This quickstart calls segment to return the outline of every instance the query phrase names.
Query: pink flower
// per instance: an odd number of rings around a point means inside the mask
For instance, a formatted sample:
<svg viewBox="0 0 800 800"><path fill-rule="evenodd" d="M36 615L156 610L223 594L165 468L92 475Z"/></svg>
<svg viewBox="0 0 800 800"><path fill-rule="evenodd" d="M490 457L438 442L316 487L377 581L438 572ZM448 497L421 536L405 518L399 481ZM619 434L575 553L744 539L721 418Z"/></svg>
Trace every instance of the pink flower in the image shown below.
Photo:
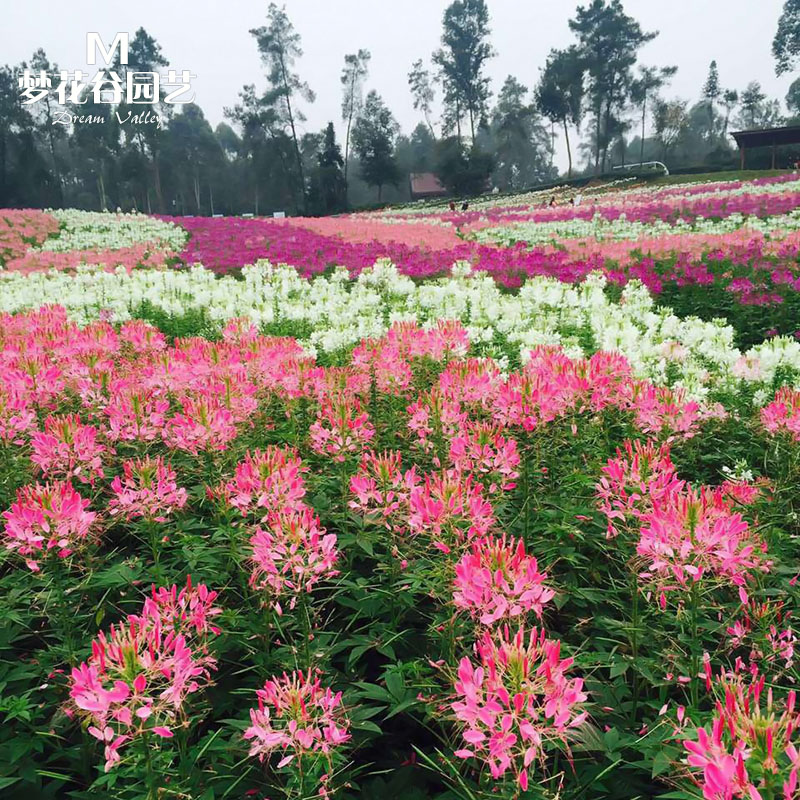
<svg viewBox="0 0 800 800"><path fill-rule="evenodd" d="M519 473L520 458L515 440L506 438L501 435L499 427L493 424L469 422L464 427L461 432L450 440L450 458L453 465L459 471L472 474L484 483L489 493L494 493L499 489L505 491L513 489Z"/></svg>
<svg viewBox="0 0 800 800"><path fill-rule="evenodd" d="M350 490L355 499L349 502L349 507L362 514L368 519L389 529L397 529L402 528L401 518L407 514L408 503L411 490L419 483L420 479L414 467L403 472L401 453L396 451L389 451L379 455L371 452L364 455L357 473L350 480Z"/></svg>
<svg viewBox="0 0 800 800"><path fill-rule="evenodd" d="M0 384L0 441L18 445L24 444L25 436L36 427L36 414L31 402L24 392L11 389Z"/></svg>
<svg viewBox="0 0 800 800"><path fill-rule="evenodd" d="M142 388L133 384L125 383L114 390L104 410L109 420L108 438L113 441L121 440L130 441L151 441L160 436L166 421L166 415L169 409L169 402L155 391Z"/></svg>
<svg viewBox="0 0 800 800"><path fill-rule="evenodd" d="M453 603L458 608L465 609L483 625L490 625L502 619L509 619L533 612L540 618L544 606L554 598L555 592L544 584L548 575L539 572L536 557L526 555L523 540L506 539L505 534L501 540L490 536L472 542L472 552L464 555L455 567Z"/></svg>
<svg viewBox="0 0 800 800"><path fill-rule="evenodd" d="M536 760L543 761L546 750L554 743L566 744L570 730L582 724L586 717L580 706L587 698L582 679L567 677L573 662L572 658L561 659L559 641L547 639L544 631L532 628L527 635L522 626L513 636L505 625L498 633L486 631L476 644L477 668L467 657L461 660L454 686L457 699L451 703L451 708L461 726L465 747L455 752L459 758L479 758L489 767L492 777L498 779L511 769L523 789L528 783L528 767Z"/></svg>
<svg viewBox="0 0 800 800"><path fill-rule="evenodd" d="M267 515L265 528L255 527L251 540L253 567L249 583L257 590L266 592L276 606L281 598L288 595L291 599L289 607L294 608L296 596L302 592L310 592L317 582L337 576L335 564L339 556L336 546L337 536L321 527L319 517L308 507L300 506L294 509L271 512Z"/></svg>
<svg viewBox="0 0 800 800"><path fill-rule="evenodd" d="M773 434L784 432L790 436L793 441L800 441L800 391L785 387L777 391L773 401L761 409L761 423L767 431Z"/></svg>
<svg viewBox="0 0 800 800"><path fill-rule="evenodd" d="M598 506L608 520L608 539L619 534L619 527L628 527L633 523L637 530L642 516L652 510L654 504L684 488L685 482L678 479L676 469L670 458L668 445L657 446L653 441L646 442L626 440L622 449L618 449L616 457L609 460L602 470L603 476L596 486Z"/></svg>
<svg viewBox="0 0 800 800"><path fill-rule="evenodd" d="M412 534L424 534L429 537L436 548L445 552L461 546L473 537L485 535L494 521L492 505L484 498L481 484L474 483L470 475L465 476L453 469L442 472L426 475L424 484L413 488L410 492L408 526Z"/></svg>
<svg viewBox="0 0 800 800"><path fill-rule="evenodd" d="M167 446L186 451L195 455L199 452L213 449L224 450L232 439L237 436L234 414L226 405L218 394L206 391L191 397L185 397L182 403L183 410L168 420L164 426L162 436Z"/></svg>
<svg viewBox="0 0 800 800"><path fill-rule="evenodd" d="M722 674L714 681L713 690L718 697L710 728L700 727L693 732L695 739L684 741L691 780L702 789L705 800L756 800L763 796L759 790L765 788L764 780L754 776L762 776L774 787L783 786L783 797L792 800L796 797L798 769L796 734L800 720L794 691L789 691L784 701L775 701L772 688L765 691L764 675Z"/></svg>
<svg viewBox="0 0 800 800"><path fill-rule="evenodd" d="M259 509L264 513L299 508L306 491L303 476L308 470L302 463L295 450L283 447L270 446L263 450L248 451L243 460L237 464L233 479L222 483L213 494L245 515Z"/></svg>
<svg viewBox="0 0 800 800"><path fill-rule="evenodd" d="M692 583L705 579L712 579L738 587L745 587L756 572L768 572L772 563L765 558L766 545L750 527L738 512L733 512L721 491L701 487L700 492L690 489L666 495L641 517L641 529L637 552L647 569L639 576L645 585L656 589L661 593L680 588L687 589Z"/></svg>
<svg viewBox="0 0 800 800"><path fill-rule="evenodd" d="M317 419L310 427L311 444L314 451L322 455L330 455L335 461L342 462L350 455L361 455L376 433L367 413L362 411L358 400L340 396L324 401L317 415Z"/></svg>
<svg viewBox="0 0 800 800"><path fill-rule="evenodd" d="M27 566L33 571L39 571L38 557L54 553L60 558L65 558L86 544L89 539L97 514L86 510L90 500L82 498L69 482L57 482L50 484L29 485L18 490L16 502L2 515L5 521L3 538L6 549L17 553L24 558Z"/></svg>
<svg viewBox="0 0 800 800"><path fill-rule="evenodd" d="M305 759L315 760L321 756L328 761L329 767L321 779L320 796L328 797L327 788L333 768L333 760L350 737L348 720L342 702L342 694L321 685L320 674L309 669L307 673L297 671L267 680L262 690L257 690L258 707L250 710L251 726L244 732L244 739L250 742L249 755L263 761L278 753L281 757L277 765L278 769L299 761L297 768L302 771Z"/></svg>
<svg viewBox="0 0 800 800"><path fill-rule="evenodd" d="M49 416L45 421L45 430L32 433L31 440L32 455L31 459L47 477L65 479L76 478L82 482L93 485L96 479L104 477L102 458L108 449L97 441L98 429L90 425L84 425L78 416L79 415Z"/></svg>
<svg viewBox="0 0 800 800"><path fill-rule="evenodd" d="M155 458L147 457L123 462L123 477L116 476L110 485L114 495L109 503L109 513L113 516L122 516L128 518L143 517L147 519L162 522L175 510L183 507L187 501L187 489L178 487L174 470L160 456Z"/></svg>
<svg viewBox="0 0 800 800"><path fill-rule="evenodd" d="M172 726L186 724L181 713L188 696L205 688L216 665L207 648L207 633L218 631L207 622L221 611L212 605L217 595L202 584L194 588L189 581L179 593L176 587L158 589L145 601L141 614L128 616L126 621L110 628L109 634L100 633L93 643L91 658L72 670L70 681L70 698L75 709L90 722L89 733L105 745L106 772L120 762L119 747L137 737L150 732L162 738L172 738Z"/></svg>

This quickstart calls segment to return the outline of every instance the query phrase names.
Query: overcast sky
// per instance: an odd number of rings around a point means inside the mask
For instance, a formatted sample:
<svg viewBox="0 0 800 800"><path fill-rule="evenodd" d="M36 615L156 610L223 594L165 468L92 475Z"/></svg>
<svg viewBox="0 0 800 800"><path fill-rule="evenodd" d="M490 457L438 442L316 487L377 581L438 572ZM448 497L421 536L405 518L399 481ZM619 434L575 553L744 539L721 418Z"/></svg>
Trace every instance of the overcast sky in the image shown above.
<svg viewBox="0 0 800 800"><path fill-rule="evenodd" d="M16 65L40 46L63 68L85 68L86 32L97 30L108 44L118 30L132 33L141 25L158 40L172 68L193 71L196 99L213 125L223 120L223 107L234 104L242 84L254 82L262 88L265 82L254 38L247 31L264 23L268 0L81 0L1 0L3 26L0 30L0 61ZM365 47L373 53L367 87L376 89L384 98L407 133L420 121L408 93L407 76L411 62L421 57L427 60L439 43L442 13L449 0L286 0L286 11L302 39L304 54L297 69L317 95L316 103L306 106L305 130L319 130L330 120L339 123L341 95L339 79L344 55ZM776 78L770 48L784 0L624 0L624 8L648 30L660 30L660 35L641 50L640 63L651 65L677 64L679 70L666 94L697 100L711 60L717 59L723 87L741 89L751 80L759 80L767 93L782 100L794 75ZM487 65L495 93L508 73L532 88L551 48L564 46L574 41L567 25L577 0L488 0L491 17L491 40L497 54Z"/></svg>

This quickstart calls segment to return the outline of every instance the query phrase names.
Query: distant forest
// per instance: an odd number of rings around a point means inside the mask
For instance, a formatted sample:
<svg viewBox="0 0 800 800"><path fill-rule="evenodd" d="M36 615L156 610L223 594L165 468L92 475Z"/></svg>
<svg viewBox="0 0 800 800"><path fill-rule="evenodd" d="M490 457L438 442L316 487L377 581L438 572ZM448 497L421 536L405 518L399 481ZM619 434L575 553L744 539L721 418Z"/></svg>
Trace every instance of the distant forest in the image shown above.
<svg viewBox="0 0 800 800"><path fill-rule="evenodd" d="M58 75L61 69L39 48L26 63L0 67L0 206L138 210L153 213L197 214L286 213L323 215L369 205L410 200L410 173L433 172L452 195L467 195L486 190L515 191L567 177L608 173L614 166L658 159L672 169L734 167L739 163L728 131L800 122L800 79L793 83L784 102L768 97L756 81L744 87L728 87L714 60L694 99L670 97L669 86L678 66L638 64L639 48L656 37L625 12L621 0L593 0L577 7L569 23L575 42L565 49L551 51L532 85L510 74L493 96L486 73L487 61L498 56L492 44L490 12L486 0L456 0L443 12L441 45L430 57L409 63L408 86L421 120L411 133L403 133L382 97L370 85L370 52L364 48L345 57L341 74L341 141L330 123L323 131L302 133L304 112L316 96L297 71L303 45L284 8L271 3L264 26L250 30L264 66L265 80L244 86L225 113L226 121L212 128L198 104L169 105L161 94L150 107L164 125L119 123L129 115L125 104L96 103L87 90L73 105L58 106L51 97L25 105L19 82L24 73ZM800 49L800 0L787 0L773 43L777 74L792 70ZM111 64L124 83L127 72L163 72L170 62L157 41L141 27L130 40L128 65ZM553 162L556 140L562 140L569 155L569 168L560 175ZM57 124L57 116L63 112L95 117L96 123ZM748 165L765 167L770 155L755 153ZM787 150L780 158L786 167L797 155Z"/></svg>

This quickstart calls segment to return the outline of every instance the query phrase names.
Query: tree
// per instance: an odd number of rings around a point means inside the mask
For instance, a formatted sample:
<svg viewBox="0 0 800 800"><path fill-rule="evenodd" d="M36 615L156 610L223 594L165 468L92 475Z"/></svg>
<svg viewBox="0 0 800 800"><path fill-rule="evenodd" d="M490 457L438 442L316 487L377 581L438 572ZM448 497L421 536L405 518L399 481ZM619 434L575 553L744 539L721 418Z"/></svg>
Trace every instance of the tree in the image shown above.
<svg viewBox="0 0 800 800"><path fill-rule="evenodd" d="M484 73L485 62L495 54L487 40L489 35L489 14L485 0L454 0L444 13L443 22L442 47L434 53L433 60L440 70L440 75L445 91L445 102L456 109L453 114L460 139L460 120L464 111L468 114L471 136L474 141L477 126L486 114L486 107L489 96L488 79Z"/></svg>
<svg viewBox="0 0 800 800"><path fill-rule="evenodd" d="M261 102L276 112L275 123L288 128L292 142L297 173L297 189L300 207L305 209L305 178L296 124L305 121L305 116L296 108L295 99L299 97L309 103L314 101L315 95L308 86L293 69L297 59L302 56L301 40L286 14L284 7L280 8L274 3L270 3L267 14L268 25L249 30L256 39L262 61L268 70L267 77L269 87Z"/></svg>
<svg viewBox="0 0 800 800"><path fill-rule="evenodd" d="M727 132L731 113L734 108L739 104L739 95L737 90L733 89L731 90L725 90L722 96L722 103L725 110L725 114L723 126L723 138L727 137Z"/></svg>
<svg viewBox="0 0 800 800"><path fill-rule="evenodd" d="M204 186L210 212L214 214L213 201L212 174L218 169L223 157L222 148L200 107L192 103L183 105L180 113L174 116L170 121L167 133L166 151L169 155L169 162L175 174L175 184L181 194L191 195L196 213L201 214L203 210L203 190Z"/></svg>
<svg viewBox="0 0 800 800"><path fill-rule="evenodd" d="M777 100L770 101L762 90L760 82L754 81L749 84L740 97L740 112L736 123L744 129L772 127L780 121L780 108Z"/></svg>
<svg viewBox="0 0 800 800"><path fill-rule="evenodd" d="M242 130L240 153L246 166L245 175L246 190L253 192L254 210L258 214L260 198L259 175L263 177L276 199L280 198L282 206L288 205L300 211L297 190L296 160L297 152L294 143L286 131L282 114L274 105L270 105L265 97L257 94L253 84L243 87L239 94L240 102L232 108L225 108L225 115L239 125ZM288 196L284 198L282 189L286 185L289 189Z"/></svg>
<svg viewBox="0 0 800 800"><path fill-rule="evenodd" d="M345 55L345 64L340 79L343 89L342 118L346 125L344 163L344 176L345 190L347 186L349 155L352 123L360 111L363 105L363 84L368 72L368 67L371 56L369 50L361 49L357 53Z"/></svg>
<svg viewBox="0 0 800 800"><path fill-rule="evenodd" d="M714 131L714 120L715 116L714 109L714 104L722 94L722 90L720 85L718 69L716 60L712 60L710 64L708 77L703 87L702 96L708 102L709 122L709 127L708 131L709 137L709 141L713 141Z"/></svg>
<svg viewBox="0 0 800 800"><path fill-rule="evenodd" d="M408 81L412 96L414 109L422 112L432 138L435 140L436 136L431 120L432 105L435 95L431 80L429 71L424 67L422 59L418 59L413 64L408 76Z"/></svg>
<svg viewBox="0 0 800 800"><path fill-rule="evenodd" d="M60 146L65 143L67 132L65 126L56 123L56 104L51 93L47 93L42 99L28 106L29 111L38 134L46 144L51 168L55 179L56 189L55 203L60 205L63 201L63 190L64 186L63 175L67 167L59 151ZM34 74L44 73L51 75L60 73L58 65L50 62L44 50L40 48L34 52L30 62L30 68ZM28 65L23 64L23 69Z"/></svg>
<svg viewBox="0 0 800 800"><path fill-rule="evenodd" d="M613 138L614 129L618 127L615 118L620 116L629 97L633 82L632 68L636 62L639 48L657 36L657 32L643 32L638 22L625 13L620 0L593 0L586 6L578 6L575 17L569 21L569 26L578 39L579 51L589 77L588 92L594 120L595 172L605 171L608 148Z"/></svg>
<svg viewBox="0 0 800 800"><path fill-rule="evenodd" d="M800 53L800 0L785 0L783 10L778 23L778 27L772 45L772 52L776 62L776 74L781 75L793 68Z"/></svg>
<svg viewBox="0 0 800 800"><path fill-rule="evenodd" d="M320 201L322 213L327 214L337 213L346 207L346 185L343 170L344 161L341 150L335 138L335 130L331 121L325 129L323 142L318 161L318 180Z"/></svg>
<svg viewBox="0 0 800 800"><path fill-rule="evenodd" d="M33 123L32 117L26 107L21 104L19 90L14 70L7 65L0 69L0 204L5 205L12 204L13 196L9 178L10 168L10 153L12 142L23 130L30 129Z"/></svg>
<svg viewBox="0 0 800 800"><path fill-rule="evenodd" d="M435 173L442 184L453 194L463 196L472 196L485 191L494 167L494 162L490 154L474 145L469 148L456 136L438 140L436 147L436 160Z"/></svg>
<svg viewBox="0 0 800 800"><path fill-rule="evenodd" d="M161 170L161 152L164 130L161 126L128 124L122 127L127 145L138 147L141 156L140 163L148 164L157 209L163 213L165 209ZM139 28L134 35L129 44L127 64L121 64L121 52L118 50L112 67L125 82L128 73L145 73L156 72L170 64L156 40L143 28ZM173 107L163 103L160 94L148 102L151 111L163 118L171 115ZM124 119L143 110L140 104L132 105L125 100L118 105L116 111L119 118ZM145 201L147 209L151 210L150 187L145 179Z"/></svg>
<svg viewBox="0 0 800 800"><path fill-rule="evenodd" d="M529 90L510 74L506 79L499 93L497 104L493 112L490 131L495 158L494 173L497 183L504 189L513 190L552 177L548 156L548 134L539 121L534 105L525 102Z"/></svg>
<svg viewBox="0 0 800 800"><path fill-rule="evenodd" d="M800 78L797 78L790 86L785 99L788 110L796 116L800 116Z"/></svg>
<svg viewBox="0 0 800 800"><path fill-rule="evenodd" d="M395 139L399 131L399 127L393 116L377 92L372 90L367 95L362 114L356 122L353 132L353 146L360 162L361 176L368 185L377 187L377 200L381 202L383 186L387 184L397 185L399 181L399 173L393 152Z"/></svg>
<svg viewBox="0 0 800 800"><path fill-rule="evenodd" d="M581 121L584 90L584 66L577 48L571 47L565 50L551 50L535 93L535 102L540 113L547 119L563 126L568 158L568 177L572 178L572 154L569 136L569 125L579 126Z"/></svg>
<svg viewBox="0 0 800 800"><path fill-rule="evenodd" d="M646 135L646 117L648 100L657 97L657 92L667 84L677 71L677 67L673 66L660 68L640 66L637 77L632 85L631 96L634 103L642 108L640 151L640 163L644 163L644 151Z"/></svg>
<svg viewBox="0 0 800 800"><path fill-rule="evenodd" d="M682 100L665 101L658 99L655 104L654 111L654 125L656 136L662 148L662 160L666 161L670 150L681 138L688 128L689 120L686 101Z"/></svg>

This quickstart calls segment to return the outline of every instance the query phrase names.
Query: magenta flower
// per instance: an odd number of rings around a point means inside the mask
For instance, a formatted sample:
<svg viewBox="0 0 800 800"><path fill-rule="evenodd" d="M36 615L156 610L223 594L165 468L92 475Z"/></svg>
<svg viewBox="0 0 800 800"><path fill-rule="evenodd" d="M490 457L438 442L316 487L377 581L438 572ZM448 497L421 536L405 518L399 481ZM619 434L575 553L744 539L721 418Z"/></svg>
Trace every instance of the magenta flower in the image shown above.
<svg viewBox="0 0 800 800"><path fill-rule="evenodd" d="M474 647L480 663L477 667L466 657L461 660L454 687L456 698L450 706L460 725L466 746L454 753L461 758L478 758L488 766L493 778L498 779L511 769L523 790L527 789L529 780L528 769L534 761L543 762L546 750L554 743L566 744L571 730L582 724L586 717L580 706L586 699L582 679L567 677L574 660L560 658L560 641L547 639L544 631L533 628L527 633L522 626L513 636L506 625L496 633L486 631Z"/></svg>
<svg viewBox="0 0 800 800"><path fill-rule="evenodd" d="M367 413L362 411L358 400L340 396L324 402L310 428L311 445L315 452L332 457L334 461L343 462L350 455L361 456L376 432Z"/></svg>
<svg viewBox="0 0 800 800"><path fill-rule="evenodd" d="M39 571L39 559L52 553L63 559L84 546L89 541L97 515L87 510L90 501L84 498L67 482L55 482L51 484L40 484L28 485L18 490L16 501L2 515L5 522L3 537L5 548L22 556L30 570Z"/></svg>
<svg viewBox="0 0 800 800"><path fill-rule="evenodd" d="M265 520L265 527L256 527L250 540L253 566L249 584L257 590L264 592L277 610L281 611L280 600L284 597L290 597L290 608L294 608L298 594L305 592L310 592L319 581L335 577L338 573L334 566L339 557L336 547L338 537L321 526L319 517L308 507L301 505L294 509L269 513Z"/></svg>
<svg viewBox="0 0 800 800"><path fill-rule="evenodd" d="M349 507L362 514L368 519L389 529L399 529L403 527L401 520L407 513L410 492L420 481L415 466L403 472L401 452L389 451L379 455L372 452L365 454L357 472L350 480L350 490L355 499L349 502Z"/></svg>
<svg viewBox="0 0 800 800"><path fill-rule="evenodd" d="M640 537L636 550L645 568L640 577L643 585L658 592L660 605L665 606L665 592L689 589L693 583L706 579L737 587L743 592L756 573L769 571L771 563L766 557L766 544L750 527L739 512L734 512L721 491L701 487L700 492L690 489L666 495L641 517Z"/></svg>
<svg viewBox="0 0 800 800"><path fill-rule="evenodd" d="M690 780L701 789L706 800L759 800L767 796L777 797L777 793L761 794L769 787L782 792L781 797L792 800L797 797L800 757L797 750L797 732L800 721L795 692L790 690L785 699L779 701L774 698L772 688L765 690L765 677L761 675L746 676L734 673L720 675L714 682L713 687L717 700L710 727L698 727L693 733L695 738L684 740Z"/></svg>
<svg viewBox="0 0 800 800"><path fill-rule="evenodd" d="M461 432L450 441L450 460L456 469L465 473L471 473L484 484L491 495L499 490L508 491L517 486L514 482L519 475L520 457L515 440L506 438L501 434L499 426L487 423L469 422L464 427Z"/></svg>
<svg viewBox="0 0 800 800"><path fill-rule="evenodd" d="M208 621L221 612L213 604L217 594L203 585L194 587L187 580L187 586L179 592L176 587L158 589L145 601L141 614L128 616L126 621L110 628L109 635L101 632L93 642L91 658L72 670L70 681L70 697L75 708L89 723L89 733L104 744L107 772L120 761L119 748L135 738L150 733L162 738L172 738L174 727L188 725L183 712L187 698L207 685L216 666L207 649L208 632L218 632Z"/></svg>
<svg viewBox="0 0 800 800"><path fill-rule="evenodd" d="M426 475L423 484L412 488L409 498L409 508L408 527L413 535L426 534L436 549L449 554L453 548L461 547L472 538L485 535L494 521L494 513L491 503L485 499L481 485L474 482L472 476L462 474L455 470L448 470L443 472Z"/></svg>
<svg viewBox="0 0 800 800"><path fill-rule="evenodd" d="M453 602L456 608L463 609L478 620L481 625L491 625L502 619L509 620L533 612L541 619L544 606L554 598L555 592L546 585L547 574L539 572L536 557L526 555L523 540L506 539L505 534L501 540L490 536L473 541L471 552L464 555L455 567Z"/></svg>
<svg viewBox="0 0 800 800"><path fill-rule="evenodd" d="M98 441L98 428L83 424L77 414L60 416L49 416L45 421L44 431L34 432L31 437L32 461L47 478L68 479L75 478L81 482L94 485L96 479L104 477L102 458L109 449Z"/></svg>
<svg viewBox="0 0 800 800"><path fill-rule="evenodd" d="M160 456L153 458L149 456L141 459L123 461L123 476L116 476L111 484L112 498L109 503L109 515L131 519L139 517L154 521L163 522L175 510L183 508L187 501L187 492L185 488L178 487L174 470Z"/></svg>
<svg viewBox="0 0 800 800"><path fill-rule="evenodd" d="M800 391L787 387L778 390L773 401L761 409L761 422L765 429L771 434L786 433L796 442L800 441Z"/></svg>
<svg viewBox="0 0 800 800"><path fill-rule="evenodd" d="M244 732L244 739L250 742L249 755L263 761L270 758L275 752L281 756L277 764L278 770L295 761L299 762L298 769L303 771L305 762L324 758L330 767L322 777L318 795L328 797L326 786L333 771L333 758L350 738L349 723L342 701L342 694L322 686L319 674L309 669L307 673L297 671L267 680L263 688L257 691L258 707L250 710L251 726Z"/></svg>
<svg viewBox="0 0 800 800"><path fill-rule="evenodd" d="M295 450L286 447L270 446L263 450L248 451L242 461L237 464L233 478L222 483L213 493L227 504L237 509L244 515L260 510L262 515L283 510L299 509L306 491L303 476L309 470L302 463Z"/></svg>

